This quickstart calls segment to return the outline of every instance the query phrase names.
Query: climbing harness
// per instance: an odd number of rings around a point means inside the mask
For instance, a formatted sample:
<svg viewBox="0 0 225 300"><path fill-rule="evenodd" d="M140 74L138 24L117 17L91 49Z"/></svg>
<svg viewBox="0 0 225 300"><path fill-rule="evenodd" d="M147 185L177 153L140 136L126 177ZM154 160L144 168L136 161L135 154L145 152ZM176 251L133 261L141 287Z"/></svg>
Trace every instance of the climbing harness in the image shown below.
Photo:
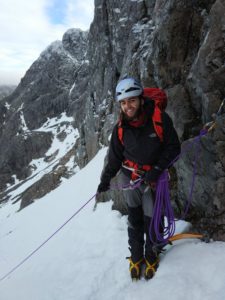
<svg viewBox="0 0 225 300"><path fill-rule="evenodd" d="M144 172L151 170L152 168L152 166L150 165L140 165L130 160L125 160L122 165L122 167L126 169L131 171L131 180L134 181L141 177L146 173Z"/></svg>

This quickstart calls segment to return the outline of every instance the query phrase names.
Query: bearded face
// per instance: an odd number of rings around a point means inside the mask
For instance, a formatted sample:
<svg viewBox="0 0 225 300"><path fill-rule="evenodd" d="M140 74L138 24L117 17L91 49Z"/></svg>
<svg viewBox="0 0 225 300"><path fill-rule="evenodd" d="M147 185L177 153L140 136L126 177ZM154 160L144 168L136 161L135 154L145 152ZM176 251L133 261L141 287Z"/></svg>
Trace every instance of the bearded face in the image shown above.
<svg viewBox="0 0 225 300"><path fill-rule="evenodd" d="M141 99L138 97L129 97L131 98L123 99L120 103L121 108L124 118L129 121L133 121L138 118L142 110L143 103L143 99Z"/></svg>

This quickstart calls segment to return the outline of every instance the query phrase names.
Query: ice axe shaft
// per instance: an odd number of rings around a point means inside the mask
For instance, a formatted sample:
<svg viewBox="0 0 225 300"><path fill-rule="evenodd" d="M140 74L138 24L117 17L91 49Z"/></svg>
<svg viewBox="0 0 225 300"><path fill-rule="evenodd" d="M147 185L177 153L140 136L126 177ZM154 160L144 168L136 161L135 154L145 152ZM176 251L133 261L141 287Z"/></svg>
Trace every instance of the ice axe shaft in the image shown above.
<svg viewBox="0 0 225 300"><path fill-rule="evenodd" d="M171 237L169 240L171 242L182 239L195 238L202 239L204 238L203 234L191 233L179 233L181 234L177 234Z"/></svg>
<svg viewBox="0 0 225 300"><path fill-rule="evenodd" d="M225 105L225 99L224 97L223 101L222 101L217 113L215 114L218 116L222 114L224 103Z"/></svg>

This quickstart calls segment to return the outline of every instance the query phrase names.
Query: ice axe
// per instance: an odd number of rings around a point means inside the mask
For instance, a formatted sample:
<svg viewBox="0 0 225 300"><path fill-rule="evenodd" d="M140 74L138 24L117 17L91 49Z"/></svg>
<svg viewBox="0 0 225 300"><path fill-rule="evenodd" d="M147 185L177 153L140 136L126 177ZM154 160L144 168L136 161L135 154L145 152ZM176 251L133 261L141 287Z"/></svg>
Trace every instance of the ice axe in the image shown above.
<svg viewBox="0 0 225 300"><path fill-rule="evenodd" d="M206 131L211 131L215 126L216 123L215 122L216 118L223 114L224 113L225 101L225 97L222 101L218 110L217 113L215 113L212 115L214 119L214 121L211 121L205 124L204 128L208 130Z"/></svg>

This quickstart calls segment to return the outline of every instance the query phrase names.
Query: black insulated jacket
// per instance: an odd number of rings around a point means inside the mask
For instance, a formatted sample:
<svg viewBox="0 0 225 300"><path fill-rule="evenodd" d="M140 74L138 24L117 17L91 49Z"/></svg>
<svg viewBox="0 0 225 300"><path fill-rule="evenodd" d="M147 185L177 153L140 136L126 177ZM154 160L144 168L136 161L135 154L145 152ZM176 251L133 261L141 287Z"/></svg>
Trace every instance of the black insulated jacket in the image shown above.
<svg viewBox="0 0 225 300"><path fill-rule="evenodd" d="M162 112L163 132L163 142L161 142L154 129L152 120L152 116L154 109L154 101L149 100L144 103L144 111L146 118L144 124L139 127L131 126L129 122L124 120L121 125L123 129L123 145L118 136L118 124L114 127L111 138L108 154L108 161L101 175L101 181L108 185L110 181L117 173L121 169L123 161L127 159L139 164L140 165L146 165L157 166L163 170L167 168L172 161L180 154L180 143L171 119L166 112ZM132 172L122 167L122 172L129 176L130 176Z"/></svg>

